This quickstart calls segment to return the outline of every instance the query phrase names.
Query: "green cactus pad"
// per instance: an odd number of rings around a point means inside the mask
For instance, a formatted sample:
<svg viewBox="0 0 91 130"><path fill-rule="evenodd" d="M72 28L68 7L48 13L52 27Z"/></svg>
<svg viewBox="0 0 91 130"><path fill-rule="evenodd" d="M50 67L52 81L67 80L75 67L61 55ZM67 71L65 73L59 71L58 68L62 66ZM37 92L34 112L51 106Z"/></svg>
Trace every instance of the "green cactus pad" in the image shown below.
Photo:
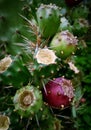
<svg viewBox="0 0 91 130"><path fill-rule="evenodd" d="M18 88L22 86L23 85L27 84L28 83L31 76L27 68L23 63L22 59L21 59L17 57L18 58L13 59L15 60L12 59L12 63L11 61L10 65L6 66L5 65L6 65L6 62L8 65L8 60L7 57L4 61L3 63L2 61L1 67L2 70L3 69L3 72L1 69L0 73L0 82L4 85L11 85L15 87L16 88ZM2 68L2 65L4 67L5 66L6 67L6 69L4 68Z"/></svg>
<svg viewBox="0 0 91 130"><path fill-rule="evenodd" d="M32 130L61 130L61 121L55 117L53 116L51 116L51 117L42 121L40 121L39 128L36 124L31 126Z"/></svg>
<svg viewBox="0 0 91 130"><path fill-rule="evenodd" d="M51 50L47 48L43 48L45 49L39 49L36 53L35 55L34 53L34 60L32 65L31 66L31 62L29 66L31 74L33 78L34 83L39 86L38 83L39 85L42 79L46 79L56 77L53 75L56 75L59 71L61 67L61 63L60 61L55 54L54 51Z"/></svg>

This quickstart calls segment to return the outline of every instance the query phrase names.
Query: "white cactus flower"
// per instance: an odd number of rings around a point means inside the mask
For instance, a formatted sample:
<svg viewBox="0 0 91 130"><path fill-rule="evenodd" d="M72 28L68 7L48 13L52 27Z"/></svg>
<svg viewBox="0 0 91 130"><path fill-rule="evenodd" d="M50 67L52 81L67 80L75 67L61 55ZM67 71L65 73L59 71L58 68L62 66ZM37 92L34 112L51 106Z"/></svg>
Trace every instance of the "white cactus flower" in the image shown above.
<svg viewBox="0 0 91 130"><path fill-rule="evenodd" d="M45 65L54 64L57 57L56 56L53 50L49 50L48 48L43 48L45 49L39 49L35 57L37 60L37 62Z"/></svg>

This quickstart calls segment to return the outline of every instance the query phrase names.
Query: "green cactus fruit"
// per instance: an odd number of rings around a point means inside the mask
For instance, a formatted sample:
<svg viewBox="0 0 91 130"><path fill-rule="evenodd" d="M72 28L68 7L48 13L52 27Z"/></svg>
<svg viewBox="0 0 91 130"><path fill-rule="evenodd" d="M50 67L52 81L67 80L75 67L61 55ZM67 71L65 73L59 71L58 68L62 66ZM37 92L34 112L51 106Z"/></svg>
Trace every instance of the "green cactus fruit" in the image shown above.
<svg viewBox="0 0 91 130"><path fill-rule="evenodd" d="M71 18L73 21L79 18L88 18L89 10L87 6L82 4L81 5L77 7L72 9L71 12Z"/></svg>
<svg viewBox="0 0 91 130"><path fill-rule="evenodd" d="M77 38L73 36L72 32L71 34L68 30L60 32L58 34L57 33L55 37L54 35L54 37L50 44L51 49L55 51L57 56L62 58L63 59L67 58L68 57L74 53L76 49L77 43Z"/></svg>
<svg viewBox="0 0 91 130"><path fill-rule="evenodd" d="M35 113L36 114L40 109L42 105L42 96L41 91L40 91L36 88L32 86L27 86L22 88L18 90L17 90L13 100L15 107L15 111L17 111L20 116L23 117L31 117L32 119L32 115L33 117Z"/></svg>
<svg viewBox="0 0 91 130"><path fill-rule="evenodd" d="M88 20L87 20L83 18L78 18L80 19L76 19L73 24L73 30L74 34L78 36L82 36L87 33L89 26Z"/></svg>
<svg viewBox="0 0 91 130"><path fill-rule="evenodd" d="M24 64L21 58L17 57L14 59L9 56L8 56L4 58L0 61L0 83L4 84L5 85L11 85L15 87L15 88L19 88L19 87L28 83L30 78L30 74L27 68Z"/></svg>
<svg viewBox="0 0 91 130"><path fill-rule="evenodd" d="M60 13L59 8L55 5L49 4L51 5L44 5L42 4L37 10L36 15L37 13L37 19L39 27L39 31L42 36L42 37L47 38L49 38L53 36L57 31L59 27L60 23Z"/></svg>

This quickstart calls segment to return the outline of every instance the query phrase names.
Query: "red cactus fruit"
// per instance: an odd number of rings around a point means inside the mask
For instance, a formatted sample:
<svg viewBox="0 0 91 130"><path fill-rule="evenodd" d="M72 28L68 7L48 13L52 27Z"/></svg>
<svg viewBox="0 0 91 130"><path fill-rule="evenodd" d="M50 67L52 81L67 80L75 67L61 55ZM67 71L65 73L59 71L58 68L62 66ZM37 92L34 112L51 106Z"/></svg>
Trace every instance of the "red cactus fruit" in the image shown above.
<svg viewBox="0 0 91 130"><path fill-rule="evenodd" d="M79 4L79 3L83 1L84 0L65 0L68 6L72 6L71 7Z"/></svg>
<svg viewBox="0 0 91 130"><path fill-rule="evenodd" d="M74 91L71 81L62 77L58 77L60 78L55 78L54 80L50 81L46 84L44 89L43 92L44 100L47 104L48 102L48 105L54 108L58 108L56 109L60 108L67 107L71 104L70 103L74 96Z"/></svg>

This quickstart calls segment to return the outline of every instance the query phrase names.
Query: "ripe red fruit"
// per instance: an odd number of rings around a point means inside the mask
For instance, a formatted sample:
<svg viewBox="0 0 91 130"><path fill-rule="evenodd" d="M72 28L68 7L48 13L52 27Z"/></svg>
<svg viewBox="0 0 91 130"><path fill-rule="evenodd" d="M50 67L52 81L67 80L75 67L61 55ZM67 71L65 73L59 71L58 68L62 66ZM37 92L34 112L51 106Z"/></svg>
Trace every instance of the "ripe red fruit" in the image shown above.
<svg viewBox="0 0 91 130"><path fill-rule="evenodd" d="M73 7L71 6L76 6L77 5L82 1L84 0L66 0L64 1L68 4L66 5Z"/></svg>
<svg viewBox="0 0 91 130"><path fill-rule="evenodd" d="M62 77L60 77L55 79L51 81L50 81L45 85L45 89L43 90L43 94L45 102L47 102L51 107L56 108L60 108L69 106L71 101L72 100L74 96L73 87L71 81Z"/></svg>

